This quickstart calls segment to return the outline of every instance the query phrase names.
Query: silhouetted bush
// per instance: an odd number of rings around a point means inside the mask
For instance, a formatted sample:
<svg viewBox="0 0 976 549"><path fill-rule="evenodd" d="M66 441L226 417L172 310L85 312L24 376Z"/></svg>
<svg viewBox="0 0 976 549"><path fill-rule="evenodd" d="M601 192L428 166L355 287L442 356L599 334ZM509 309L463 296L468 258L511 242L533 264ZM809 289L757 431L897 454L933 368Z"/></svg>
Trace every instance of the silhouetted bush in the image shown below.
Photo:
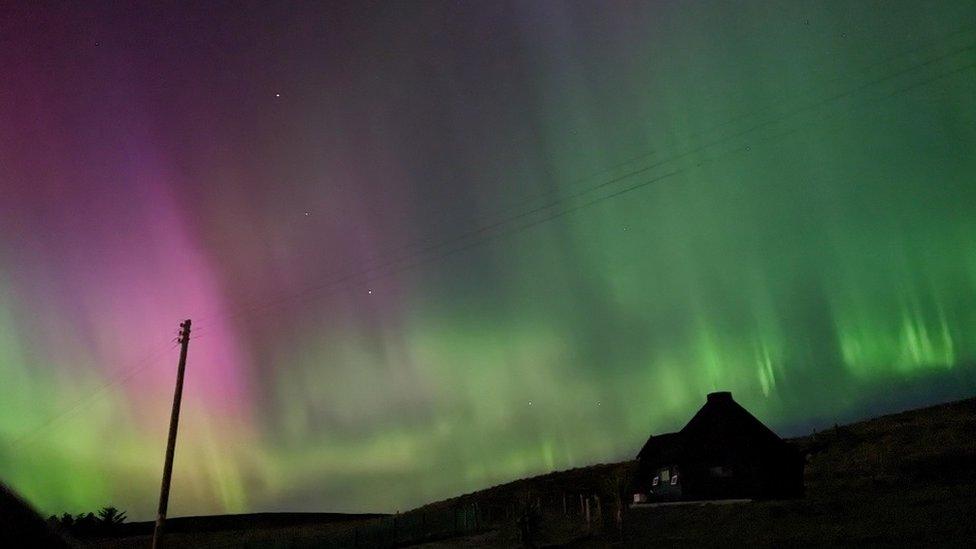
<svg viewBox="0 0 976 549"><path fill-rule="evenodd" d="M66 512L59 517L54 515L50 516L48 520L53 526L76 537L95 537L112 535L126 519L126 512L111 506L107 506L98 511L97 515L91 512L78 514L74 516Z"/></svg>

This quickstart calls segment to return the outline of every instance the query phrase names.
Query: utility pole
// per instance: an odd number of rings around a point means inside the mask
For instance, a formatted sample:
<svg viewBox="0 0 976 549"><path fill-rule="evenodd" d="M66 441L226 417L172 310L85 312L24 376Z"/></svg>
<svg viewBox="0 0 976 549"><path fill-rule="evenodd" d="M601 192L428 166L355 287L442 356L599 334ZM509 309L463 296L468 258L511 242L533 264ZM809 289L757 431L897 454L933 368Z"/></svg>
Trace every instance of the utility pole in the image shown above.
<svg viewBox="0 0 976 549"><path fill-rule="evenodd" d="M152 543L152 549L161 549L163 545L162 539L167 510L176 440L179 418L186 361L191 325L192 320L188 319L180 324L179 342L181 346L176 385L170 422L159 503Z"/></svg>

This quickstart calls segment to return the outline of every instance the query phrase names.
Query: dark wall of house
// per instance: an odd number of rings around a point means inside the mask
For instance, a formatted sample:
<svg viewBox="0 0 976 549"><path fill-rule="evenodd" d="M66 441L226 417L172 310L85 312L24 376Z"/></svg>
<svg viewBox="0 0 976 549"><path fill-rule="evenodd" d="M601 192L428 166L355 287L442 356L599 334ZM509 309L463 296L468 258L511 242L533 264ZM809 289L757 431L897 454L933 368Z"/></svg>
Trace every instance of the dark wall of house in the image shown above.
<svg viewBox="0 0 976 549"><path fill-rule="evenodd" d="M802 497L803 493L803 471L804 463L799 453L786 442L780 440L773 443L759 444L744 438L723 441L720 445L716 440L712 444L690 445L682 452L682 457L676 463L656 461L652 458L641 460L633 491L650 494L651 480L660 468L675 464L680 471L679 486L657 490L655 500L681 499L778 498Z"/></svg>
<svg viewBox="0 0 976 549"><path fill-rule="evenodd" d="M797 453L788 448L778 452L761 455L747 450L737 454L727 448L720 452L702 454L699 459L689 459L679 464L680 476L681 499L774 498L799 497L803 495L803 462ZM652 478L657 466L651 462L644 465Z"/></svg>

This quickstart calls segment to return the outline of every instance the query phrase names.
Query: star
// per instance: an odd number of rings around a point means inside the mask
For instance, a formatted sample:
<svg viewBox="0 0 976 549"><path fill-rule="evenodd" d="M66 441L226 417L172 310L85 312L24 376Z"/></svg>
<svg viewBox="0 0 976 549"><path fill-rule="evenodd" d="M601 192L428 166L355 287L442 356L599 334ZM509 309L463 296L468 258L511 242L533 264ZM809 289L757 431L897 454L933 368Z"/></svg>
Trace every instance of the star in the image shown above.
<svg viewBox="0 0 976 549"><path fill-rule="evenodd" d="M368 289L368 292L367 292L370 296L373 293L372 289Z"/></svg>
<svg viewBox="0 0 976 549"><path fill-rule="evenodd" d="M304 212L304 214L305 216L309 216L309 212Z"/></svg>
<svg viewBox="0 0 976 549"><path fill-rule="evenodd" d="M531 406L532 406L533 402L532 404L532 401L528 401L528 405Z"/></svg>
<svg viewBox="0 0 976 549"><path fill-rule="evenodd" d="M275 93L275 97L277 98L280 98L280 93Z"/></svg>

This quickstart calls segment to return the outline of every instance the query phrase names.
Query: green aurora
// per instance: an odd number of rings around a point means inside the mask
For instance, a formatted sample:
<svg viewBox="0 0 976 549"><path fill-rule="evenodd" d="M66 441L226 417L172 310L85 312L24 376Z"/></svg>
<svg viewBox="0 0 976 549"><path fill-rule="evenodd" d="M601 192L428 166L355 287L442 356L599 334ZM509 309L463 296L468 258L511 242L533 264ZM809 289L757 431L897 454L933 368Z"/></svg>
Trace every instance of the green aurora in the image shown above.
<svg viewBox="0 0 976 549"><path fill-rule="evenodd" d="M338 53L317 55L330 23L300 25L278 13L232 21L235 32L247 33L259 19L271 36L298 35L273 60L275 82L240 94L240 105L216 106L194 94L167 99L130 90L135 131L142 139L120 158L94 153L133 183L158 172L166 201L148 192L88 186L108 211L136 210L133 219L58 225L34 213L64 199L59 188L97 180L106 168L87 167L74 176L69 162L40 171L18 160L0 182L0 476L47 512L80 511L111 503L145 520L155 507L176 352L159 343L187 313L201 329L192 346L170 510L175 515L255 511L394 511L533 474L632 457L648 434L678 428L713 390L731 390L737 400L781 433L791 435L883 412L976 393L976 32L974 2L719 2L600 4L519 2L489 6L392 5L363 17ZM220 128L183 146L168 107ZM58 252L73 246L67 226L95 248L74 263ZM149 378L116 375L156 348ZM137 65L174 44L130 48L125 59ZM281 87L281 105L260 110L247 101ZM70 138L33 129L55 153L73 144ZM4 129L0 160L16 158L18 139ZM219 73L202 84L223 94L233 80ZM321 281L356 270L363 274L326 288ZM137 90L148 85L96 65ZM116 236L135 227L149 235L145 241ZM83 121L106 115L82 101ZM369 268L408 254L395 268ZM105 34L108 22L87 22ZM238 50L229 63L250 59Z"/></svg>

